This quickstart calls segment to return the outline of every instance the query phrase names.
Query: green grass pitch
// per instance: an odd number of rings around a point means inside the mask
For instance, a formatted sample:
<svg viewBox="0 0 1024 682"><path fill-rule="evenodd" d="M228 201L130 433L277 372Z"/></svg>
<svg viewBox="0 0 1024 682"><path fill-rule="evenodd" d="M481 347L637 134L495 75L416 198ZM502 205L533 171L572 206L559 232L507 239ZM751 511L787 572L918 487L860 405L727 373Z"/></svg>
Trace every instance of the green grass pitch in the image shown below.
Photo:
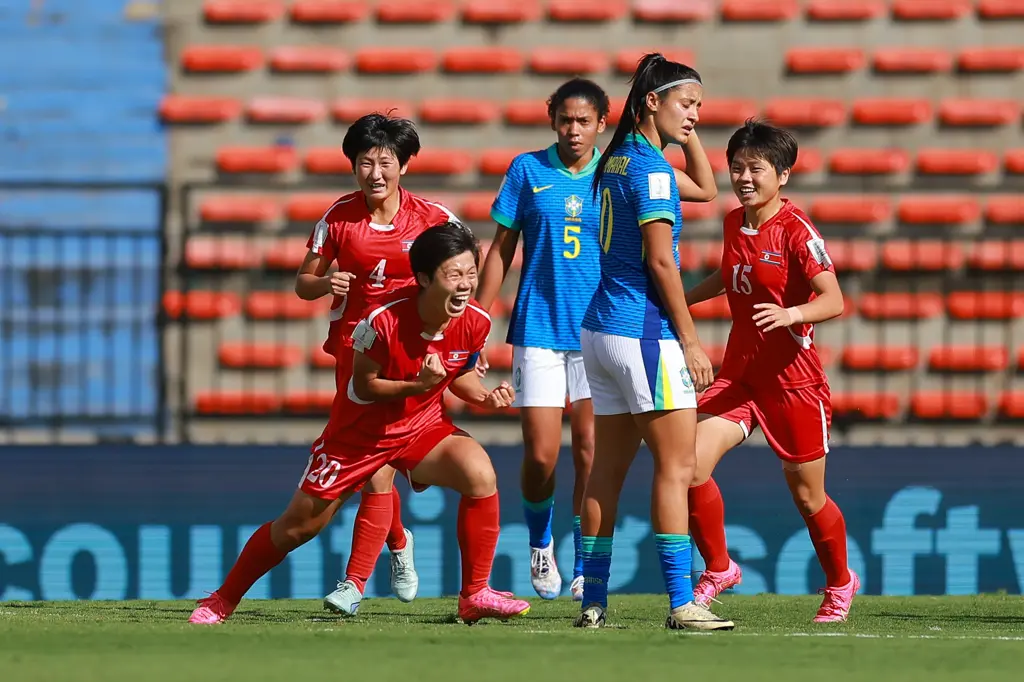
<svg viewBox="0 0 1024 682"><path fill-rule="evenodd" d="M579 606L565 599L549 602L533 599L530 614L510 623L483 622L469 628L454 619L455 599L423 599L407 605L392 599L365 600L357 619L344 620L323 611L317 601L246 601L225 625L204 628L186 624L193 602L78 602L0 603L0 680L7 682L167 682L344 681L475 682L568 680L573 679L642 682L655 679L813 682L924 680L931 682L1017 679L1024 664L1024 599L1018 596L944 597L858 597L849 623L829 626L811 624L819 597L726 596L716 611L737 621L736 631L711 634L673 633L662 628L667 606L665 597L612 595L608 627L601 631L578 631L570 626Z"/></svg>

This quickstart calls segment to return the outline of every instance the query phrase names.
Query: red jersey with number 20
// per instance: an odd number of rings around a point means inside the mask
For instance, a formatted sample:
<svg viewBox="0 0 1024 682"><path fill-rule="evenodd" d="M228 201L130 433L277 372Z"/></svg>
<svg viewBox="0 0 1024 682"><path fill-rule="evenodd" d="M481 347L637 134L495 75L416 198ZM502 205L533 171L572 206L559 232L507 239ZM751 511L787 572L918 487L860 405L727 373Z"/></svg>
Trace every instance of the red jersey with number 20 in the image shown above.
<svg viewBox="0 0 1024 682"><path fill-rule="evenodd" d="M719 377L758 387L798 388L828 383L813 342L813 325L803 324L764 332L752 318L758 311L753 306L759 303L773 303L784 308L804 304L815 297L809 281L822 272L835 272L822 237L805 214L788 200L784 200L783 208L757 231L744 227L744 209L738 208L725 217L721 273L733 321Z"/></svg>
<svg viewBox="0 0 1024 682"><path fill-rule="evenodd" d="M390 225L372 224L362 191L358 191L339 198L316 225L306 247L336 264L339 271L354 273L355 277L346 296L335 296L331 306L329 336L323 347L326 352L336 356L341 348L351 347L351 335L357 323L397 289L415 284L408 253L413 241L428 228L457 218L446 208L400 189L400 207Z"/></svg>
<svg viewBox="0 0 1024 682"><path fill-rule="evenodd" d="M348 449L386 450L403 446L424 430L441 422L450 422L443 408L443 392L458 376L474 369L490 330L490 316L473 299L460 317L453 319L444 331L432 338L425 335L417 307L418 287L412 286L395 292L394 299L379 307L358 323L352 336L353 350L366 355L381 367L378 377L395 381L412 381L417 378L428 354L437 353L446 371L446 376L426 393L401 399L367 403L356 397L350 377L346 390L346 399L335 400L328 424L323 435L324 440L336 438Z"/></svg>

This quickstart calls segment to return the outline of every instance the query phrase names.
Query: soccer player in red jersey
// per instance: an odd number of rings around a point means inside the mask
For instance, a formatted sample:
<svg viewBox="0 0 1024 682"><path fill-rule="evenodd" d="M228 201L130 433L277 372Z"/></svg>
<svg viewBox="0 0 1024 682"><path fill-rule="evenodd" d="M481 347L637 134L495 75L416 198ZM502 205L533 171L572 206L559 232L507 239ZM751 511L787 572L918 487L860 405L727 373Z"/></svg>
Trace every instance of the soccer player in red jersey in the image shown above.
<svg viewBox="0 0 1024 682"><path fill-rule="evenodd" d="M357 120L347 131L341 148L352 164L359 189L338 199L317 223L307 245L309 251L297 276L295 290L300 297L309 301L333 293L330 329L324 350L336 357L336 386L340 397L351 376L351 335L356 323L392 292L415 282L407 254L414 239L429 227L455 218L448 209L404 191L399 183L412 156L416 155L421 147L415 127L409 120L371 113ZM415 599L419 581L414 567L412 534L401 525L401 501L393 482L395 471L386 466L365 486L354 525L352 547L344 581L325 600L325 607L343 615L355 615L363 592L386 540L391 553L391 588L399 599L406 602ZM327 272L334 263L338 270L329 276Z"/></svg>
<svg viewBox="0 0 1024 682"><path fill-rule="evenodd" d="M749 121L730 138L727 151L732 187L742 206L725 216L722 267L686 295L689 306L726 293L733 320L721 371L698 403L697 469L688 495L691 531L707 567L695 589L695 601L706 606L723 590L740 583L742 571L727 553L722 495L710 474L722 457L759 426L782 463L786 482L805 523L826 578L823 601L814 622L846 621L853 597L861 585L858 576L847 566L847 538L843 514L825 492L825 469L831 413L829 385L813 342L813 325L839 316L844 310L843 296L824 241L805 213L779 194L797 160L798 144L789 132L762 122Z"/></svg>
<svg viewBox="0 0 1024 682"><path fill-rule="evenodd" d="M425 231L413 242L409 255L417 285L401 289L358 323L353 333L353 368L350 380L335 402L327 427L315 443L298 488L284 514L254 532L221 587L201 601L189 620L196 624L216 624L228 618L251 586L285 558L288 553L319 534L343 502L362 486L386 464L406 474L414 487L437 485L451 488L462 495L458 513L457 535L462 557L462 585L458 605L458 616L469 625L483 618L507 619L527 613L530 604L489 588L488 583L499 532L499 506L495 474L488 455L476 441L455 427L444 412L442 396L446 388L469 403L497 408L510 406L515 393L506 382L492 391L484 387L474 369L490 329L490 317L470 299L477 284L478 245L470 232L459 223L448 222Z"/></svg>

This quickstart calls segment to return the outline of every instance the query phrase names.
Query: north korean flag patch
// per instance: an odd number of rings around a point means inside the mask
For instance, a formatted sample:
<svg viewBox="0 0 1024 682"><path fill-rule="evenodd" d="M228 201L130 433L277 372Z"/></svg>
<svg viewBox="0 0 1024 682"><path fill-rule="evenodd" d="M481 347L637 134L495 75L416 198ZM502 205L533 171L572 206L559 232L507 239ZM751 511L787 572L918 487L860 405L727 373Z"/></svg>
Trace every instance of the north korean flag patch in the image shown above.
<svg viewBox="0 0 1024 682"><path fill-rule="evenodd" d="M454 363L465 362L469 356L469 352L464 350L457 350L455 351L450 351L448 357L448 363Z"/></svg>
<svg viewBox="0 0 1024 682"><path fill-rule="evenodd" d="M778 266L783 265L783 258L781 253L767 250L762 250L760 260L762 262Z"/></svg>

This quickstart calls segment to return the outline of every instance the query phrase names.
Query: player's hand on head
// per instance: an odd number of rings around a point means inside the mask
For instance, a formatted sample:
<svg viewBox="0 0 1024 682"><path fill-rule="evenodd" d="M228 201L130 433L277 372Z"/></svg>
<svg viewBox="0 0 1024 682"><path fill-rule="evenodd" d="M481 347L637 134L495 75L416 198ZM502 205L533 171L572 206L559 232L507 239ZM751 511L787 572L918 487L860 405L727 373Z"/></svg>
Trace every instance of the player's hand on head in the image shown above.
<svg viewBox="0 0 1024 682"><path fill-rule="evenodd" d="M489 363L487 359L487 354L486 347L480 350L477 362L475 368L476 373L481 377L485 377L489 368Z"/></svg>
<svg viewBox="0 0 1024 682"><path fill-rule="evenodd" d="M511 406L515 398L515 391L509 383L503 381L499 386L492 390L485 400L485 405L490 408L495 409L503 409Z"/></svg>
<svg viewBox="0 0 1024 682"><path fill-rule="evenodd" d="M344 296L348 294L350 290L352 280L356 279L355 274L348 272L336 272L331 275L330 280L332 293L339 296Z"/></svg>
<svg viewBox="0 0 1024 682"><path fill-rule="evenodd" d="M713 381L714 375L712 364L706 353L698 342L691 342L682 344L686 367L694 384L695 391L699 393L707 389Z"/></svg>
<svg viewBox="0 0 1024 682"><path fill-rule="evenodd" d="M752 318L757 326L762 328L765 332L779 328L788 327L801 322L793 312L793 309L783 308L775 304L769 303L759 303L752 307L760 312L755 313Z"/></svg>
<svg viewBox="0 0 1024 682"><path fill-rule="evenodd" d="M435 353L431 353L426 356L418 376L418 380L424 390L428 390L442 381L447 374L439 355Z"/></svg>

